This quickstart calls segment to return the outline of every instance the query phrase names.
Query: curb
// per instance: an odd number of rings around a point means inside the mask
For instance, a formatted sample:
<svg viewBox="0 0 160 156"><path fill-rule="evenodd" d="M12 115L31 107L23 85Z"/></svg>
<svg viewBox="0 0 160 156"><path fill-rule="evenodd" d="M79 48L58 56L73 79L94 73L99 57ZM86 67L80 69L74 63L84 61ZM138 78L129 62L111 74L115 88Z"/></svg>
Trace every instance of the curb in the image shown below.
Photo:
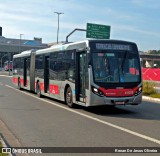
<svg viewBox="0 0 160 156"><path fill-rule="evenodd" d="M155 102L160 103L160 99L158 98L154 98L146 96L142 96L142 100L146 100Z"/></svg>

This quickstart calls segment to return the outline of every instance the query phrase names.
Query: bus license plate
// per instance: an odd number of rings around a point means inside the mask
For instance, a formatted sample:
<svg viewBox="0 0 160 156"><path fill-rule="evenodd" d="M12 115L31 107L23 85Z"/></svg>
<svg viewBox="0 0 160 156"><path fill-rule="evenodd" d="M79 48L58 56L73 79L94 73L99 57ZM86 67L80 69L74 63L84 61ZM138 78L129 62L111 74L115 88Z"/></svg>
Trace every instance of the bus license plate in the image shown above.
<svg viewBox="0 0 160 156"><path fill-rule="evenodd" d="M118 101L116 102L115 103L115 104L120 105L122 105L126 103L123 101Z"/></svg>

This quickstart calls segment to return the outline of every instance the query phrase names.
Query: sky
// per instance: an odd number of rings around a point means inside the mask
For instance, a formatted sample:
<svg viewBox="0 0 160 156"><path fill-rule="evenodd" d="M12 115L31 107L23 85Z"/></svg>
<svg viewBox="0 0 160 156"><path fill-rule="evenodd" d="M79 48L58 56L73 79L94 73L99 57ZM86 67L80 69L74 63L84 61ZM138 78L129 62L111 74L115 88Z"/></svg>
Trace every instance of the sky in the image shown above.
<svg viewBox="0 0 160 156"><path fill-rule="evenodd" d="M156 50L160 50L160 0L0 0L0 25L3 29L3 36L7 38L15 38L19 39L22 33L22 39L27 39L31 40L35 37L42 38L42 43L49 43L57 41L57 34L58 16L53 12L62 12L65 14L61 14L59 20L60 27L59 28L59 41L65 41L68 34L76 28L86 29L86 23L91 23L98 24L107 25L111 26L111 30L110 39L114 39L131 41L136 43L140 51ZM68 38L70 42L85 40L86 38L86 33L81 31L77 31Z"/></svg>

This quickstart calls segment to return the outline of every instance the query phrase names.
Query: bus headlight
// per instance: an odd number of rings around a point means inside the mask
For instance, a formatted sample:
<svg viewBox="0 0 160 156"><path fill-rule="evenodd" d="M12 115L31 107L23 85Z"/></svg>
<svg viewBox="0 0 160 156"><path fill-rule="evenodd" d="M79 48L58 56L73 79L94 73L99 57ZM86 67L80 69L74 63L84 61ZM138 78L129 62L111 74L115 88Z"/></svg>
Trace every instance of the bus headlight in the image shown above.
<svg viewBox="0 0 160 156"><path fill-rule="evenodd" d="M104 96L103 92L97 88L93 86L91 86L92 90L93 93L97 95L102 97L103 96Z"/></svg>
<svg viewBox="0 0 160 156"><path fill-rule="evenodd" d="M142 91L142 87L143 86L139 87L136 91L134 95L136 96L140 94Z"/></svg>

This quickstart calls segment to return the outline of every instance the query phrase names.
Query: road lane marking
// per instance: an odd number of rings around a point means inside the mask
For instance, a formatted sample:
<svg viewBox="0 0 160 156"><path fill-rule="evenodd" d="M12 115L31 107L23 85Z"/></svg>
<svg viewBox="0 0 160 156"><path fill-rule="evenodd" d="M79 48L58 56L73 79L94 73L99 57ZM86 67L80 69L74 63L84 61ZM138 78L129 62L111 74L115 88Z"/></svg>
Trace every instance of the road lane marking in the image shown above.
<svg viewBox="0 0 160 156"><path fill-rule="evenodd" d="M20 90L15 89L15 88L8 85L5 85L5 86L13 89L18 91L22 93L33 97L42 101L46 102L55 106L69 111L82 116L92 120L96 121L105 125L107 125L114 128L122 131L133 135L144 139L147 140L148 140L155 143L160 144L160 140L158 140L154 138L141 134L137 132L135 132L131 130L121 127L106 121L104 121L95 117L90 116L83 113L81 113L70 108L57 104L53 102L49 101L46 100L35 96L29 93L20 91Z"/></svg>

